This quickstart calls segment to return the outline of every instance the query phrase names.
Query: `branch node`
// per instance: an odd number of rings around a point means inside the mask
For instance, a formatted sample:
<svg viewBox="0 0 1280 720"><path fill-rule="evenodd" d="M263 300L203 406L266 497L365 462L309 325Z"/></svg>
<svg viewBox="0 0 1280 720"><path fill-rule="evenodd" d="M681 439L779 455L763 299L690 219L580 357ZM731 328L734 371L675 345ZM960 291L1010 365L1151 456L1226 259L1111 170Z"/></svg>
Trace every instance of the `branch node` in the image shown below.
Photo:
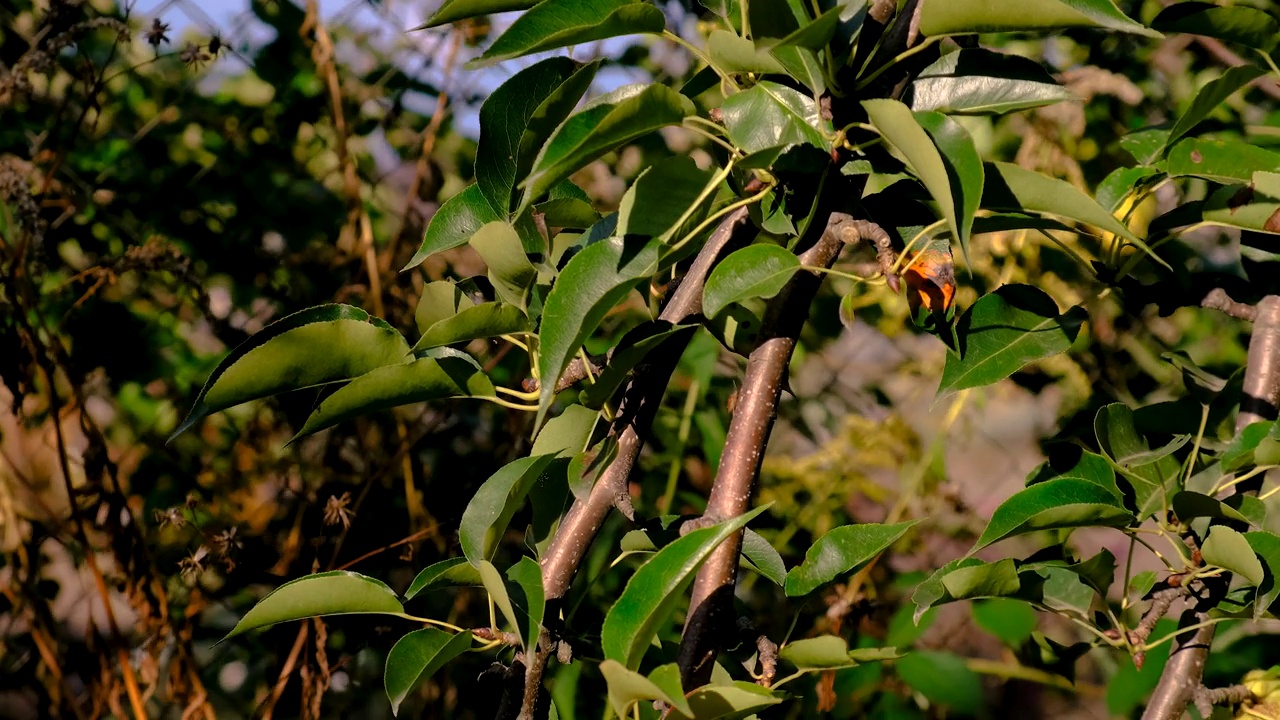
<svg viewBox="0 0 1280 720"><path fill-rule="evenodd" d="M1218 310L1232 317L1252 322L1257 318L1257 310L1256 306L1238 302L1234 300L1221 288L1214 288L1204 298L1201 303L1202 307Z"/></svg>

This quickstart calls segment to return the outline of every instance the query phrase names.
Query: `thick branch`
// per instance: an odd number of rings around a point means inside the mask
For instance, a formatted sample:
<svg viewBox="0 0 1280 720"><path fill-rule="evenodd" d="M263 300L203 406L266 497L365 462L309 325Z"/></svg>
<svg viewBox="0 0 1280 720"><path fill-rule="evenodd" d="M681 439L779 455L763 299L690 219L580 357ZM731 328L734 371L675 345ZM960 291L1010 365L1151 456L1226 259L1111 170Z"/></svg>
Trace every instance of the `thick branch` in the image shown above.
<svg viewBox="0 0 1280 720"><path fill-rule="evenodd" d="M567 593L582 559L612 507L624 501L629 507L628 481L643 443L642 433L646 431L666 389L668 379L681 352L673 349L660 355L655 362L636 372L626 389L612 430L617 442L616 455L597 480L587 498L576 500L562 521L541 563L543 584L547 602L547 625L562 623L560 599ZM710 270L723 255L745 242L753 229L745 207L726 216L704 245L661 312L659 319L676 324L701 313L703 287ZM537 649L529 654L521 718L533 719L543 673L551 651L550 635L544 630Z"/></svg>
<svg viewBox="0 0 1280 720"><path fill-rule="evenodd" d="M787 366L822 279L814 273L799 273L769 305L762 342L751 353L728 431L720 466L711 492L705 516L710 521L722 521L747 512L764 449L773 424ZM709 679L720 641L733 626L732 597L742 533L737 533L719 546L701 568L694 583L679 659L685 689L703 686ZM858 240L860 224L847 214L833 212L821 238L800 257L804 265L825 267L834 262L844 244Z"/></svg>
<svg viewBox="0 0 1280 720"><path fill-rule="evenodd" d="M1280 400L1280 296L1267 296L1258 303L1249 350L1240 409L1236 423L1237 434L1251 423L1277 418L1277 404ZM1204 667L1215 632L1215 625L1208 625L1197 630L1188 640L1176 640L1168 662L1143 716L1143 720L1180 720L1189 704L1203 691L1202 682ZM1210 601L1201 603L1196 612L1185 613L1182 624L1186 626L1207 621ZM1224 588L1229 578L1222 581Z"/></svg>

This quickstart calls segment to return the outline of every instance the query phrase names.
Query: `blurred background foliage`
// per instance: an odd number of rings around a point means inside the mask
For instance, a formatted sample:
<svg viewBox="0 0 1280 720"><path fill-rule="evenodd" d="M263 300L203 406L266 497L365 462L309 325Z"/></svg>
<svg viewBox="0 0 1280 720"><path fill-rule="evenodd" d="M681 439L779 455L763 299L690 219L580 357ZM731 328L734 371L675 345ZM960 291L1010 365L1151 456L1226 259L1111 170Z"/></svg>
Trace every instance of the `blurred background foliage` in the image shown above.
<svg viewBox="0 0 1280 720"><path fill-rule="evenodd" d="M418 3L366 0L340 7L253 0L233 27L170 23L179 13L204 14L189 0L139 10L102 0L20 0L0 5L0 600L0 715L8 717L150 717L387 717L381 669L395 634L385 619L341 618L282 626L215 646L249 606L283 580L321 569L352 568L402 589L420 567L458 554L455 529L467 500L490 472L527 451L528 419L489 405L446 403L371 416L287 445L317 397L310 390L220 414L165 444L200 384L228 349L282 315L326 301L356 304L407 330L424 282L481 275L482 263L466 246L402 273L436 207L470 182L478 107L488 91L533 58L474 73L464 69L493 28L475 21L437 32L404 33L434 8ZM774 502L761 530L791 565L823 531L848 522L931 517L931 523L888 557L794 614L782 614L781 590L748 575L739 595L773 638L838 631L858 644L918 649L908 661L820 674L781 715L849 717L1123 717L1132 714L1159 676L1158 652L1142 668L1096 651L1078 665L1076 690L1013 662L1033 651L1050 665L1056 648L1033 630L1067 646L1078 632L1010 602L947 606L912 624L909 592L926 573L964 552L989 514L1046 456L1039 442L1061 425L1089 435L1094 410L1111 401L1147 405L1183 395L1178 370L1161 356L1175 351L1226 377L1245 360L1243 327L1212 312L1126 307L1053 243L1022 232L981 236L960 276L959 307L1004 282L1036 284L1062 304L1088 303L1093 321L1074 349L990 389L932 406L945 351L937 340L913 329L905 304L886 288L832 279L813 311L762 475L761 500ZM1091 192L1128 157L1118 137L1175 115L1203 84L1234 62L1229 48L1188 35L1159 40L1071 31L1042 40L1002 38L1002 49L1041 60L1082 101L996 118L963 118L983 153L1051 173ZM742 361L704 333L692 343L669 390L632 487L640 514L697 513L714 474ZM407 700L404 712L428 717L489 718L502 680L476 654L456 661ZM596 162L574 178L602 211L615 209L629 180L663 156L706 153L696 135L670 128ZM1276 256L1246 238L1212 229L1184 237L1176 260L1191 271L1261 280L1280 277ZM659 39L576 48L574 58L609 57L594 93L637 78L682 80L694 66L685 50ZM602 615L637 562L616 560L627 523L614 515L596 542L571 597L580 628ZM1213 120L1257 145L1280 146L1280 85L1265 79L1215 110ZM1213 654L1207 680L1224 683L1280 660L1280 650L1245 626L1221 634L1232 651ZM416 598L424 614L462 625L484 625L484 593L464 588L457 595ZM508 387L528 376L523 356L498 339L468 347ZM559 666L552 682L556 697L602 697L603 680L580 664ZM699 44L701 6L688 1L663 4L669 26ZM603 326L613 339L644 317L646 302L638 295ZM1132 214L1131 223L1145 223L1176 203L1170 185ZM1163 5L1147 0L1124 9L1148 21ZM1123 536L1080 534L1075 542L1096 548ZM597 717L603 709L578 705L576 717ZM591 654L592 637L573 645Z"/></svg>

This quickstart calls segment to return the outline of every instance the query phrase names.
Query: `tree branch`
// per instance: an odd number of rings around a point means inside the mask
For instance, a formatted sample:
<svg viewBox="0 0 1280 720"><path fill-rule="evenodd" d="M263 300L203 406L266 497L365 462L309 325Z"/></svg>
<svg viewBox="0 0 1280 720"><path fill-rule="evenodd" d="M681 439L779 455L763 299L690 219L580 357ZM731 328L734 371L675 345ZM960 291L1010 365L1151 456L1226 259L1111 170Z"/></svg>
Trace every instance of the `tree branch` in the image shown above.
<svg viewBox="0 0 1280 720"><path fill-rule="evenodd" d="M769 305L762 342L751 352L726 439L725 447L704 517L715 523L747 512L763 452L773 424L787 366L822 278L815 273L798 273ZM733 627L732 597L741 543L741 531L720 544L701 568L693 585L689 614L684 630L679 660L684 687L688 690L707 684L722 639ZM844 244L855 242L861 237L860 228L871 224L858 222L845 213L833 212L819 240L799 257L804 265L826 267L833 263Z"/></svg>
<svg viewBox="0 0 1280 720"><path fill-rule="evenodd" d="M660 354L658 360L637 370L626 388L612 431L617 441L616 455L597 480L587 498L576 500L562 521L541 563L547 609L544 616L548 625L560 624L561 601L569 588L583 557L612 507L624 501L629 507L628 482L643 443L642 433L646 432L681 353L674 349ZM711 269L723 255L744 244L755 229L748 219L748 209L744 207L726 216L697 255L660 314L658 319L677 324L701 313L703 285ZM534 717L543 674L552 649L550 634L544 628L537 649L529 652L521 717L530 720Z"/></svg>
<svg viewBox="0 0 1280 720"><path fill-rule="evenodd" d="M1280 400L1280 296L1266 296L1257 304L1245 373L1241 405L1236 422L1237 435L1251 423L1277 418L1277 404ZM1143 720L1180 720L1190 702L1205 697L1202 682L1204 667L1215 632L1214 625L1199 628L1188 640L1177 641L1155 691L1143 715ZM1184 613L1181 625L1185 627L1209 620L1208 609L1213 604L1211 592L1208 599L1200 603L1195 611ZM1220 582L1225 587L1230 577L1224 577Z"/></svg>

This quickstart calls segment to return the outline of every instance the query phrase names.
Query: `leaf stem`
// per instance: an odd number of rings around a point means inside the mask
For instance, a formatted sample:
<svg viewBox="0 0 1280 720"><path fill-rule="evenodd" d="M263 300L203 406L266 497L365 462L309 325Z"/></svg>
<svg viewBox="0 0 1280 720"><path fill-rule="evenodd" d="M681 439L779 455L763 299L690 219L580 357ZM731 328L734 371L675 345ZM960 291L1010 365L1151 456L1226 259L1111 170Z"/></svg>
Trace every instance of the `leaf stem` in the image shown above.
<svg viewBox="0 0 1280 720"><path fill-rule="evenodd" d="M721 79L735 89L740 89L735 81L712 62L709 56L679 35L668 30L664 29L661 34L662 37L683 47L713 70Z"/></svg>
<svg viewBox="0 0 1280 720"><path fill-rule="evenodd" d="M900 53L866 77L858 81L855 86L855 91L864 89L868 85L874 81L881 75L895 65L912 56L930 47L941 38L936 36L927 38L922 42Z"/></svg>
<svg viewBox="0 0 1280 720"><path fill-rule="evenodd" d="M401 614L400 616L408 620L425 624L438 626L452 631L456 633L464 632L463 628L444 621L437 620L430 618L420 617L407 614Z"/></svg>
<svg viewBox="0 0 1280 720"><path fill-rule="evenodd" d="M1156 640L1143 645L1143 651L1149 651L1156 648L1162 644L1172 640L1181 635L1198 629L1215 625L1223 621L1231 619L1226 617L1214 618L1178 629Z"/></svg>
<svg viewBox="0 0 1280 720"><path fill-rule="evenodd" d="M864 277L830 268L808 265L800 265L801 269L820 274L824 274L849 279L859 283L870 283L880 276L874 275L870 277Z"/></svg>
<svg viewBox="0 0 1280 720"><path fill-rule="evenodd" d="M1223 491L1260 474L1280 466L1280 465L1266 465L1256 467L1252 470L1230 481L1217 486L1209 493L1211 496ZM1258 499L1264 501L1280 490L1280 485L1259 496Z"/></svg>
<svg viewBox="0 0 1280 720"><path fill-rule="evenodd" d="M732 157L742 155L742 151L698 125L694 124L689 124L688 121L695 118L692 116L685 119L685 123L681 126L685 129L695 133L714 143L719 145L728 151Z"/></svg>
<svg viewBox="0 0 1280 720"><path fill-rule="evenodd" d="M760 201L773 190L774 185L767 185L764 189L754 195L731 204L718 211L707 218L673 245L668 252L674 252L686 244L713 223L732 212L740 208L745 207Z"/></svg>
<svg viewBox="0 0 1280 720"><path fill-rule="evenodd" d="M525 401L532 401L536 402L540 397L539 392L535 391L529 392L519 391L500 386L494 386L495 391Z"/></svg>

